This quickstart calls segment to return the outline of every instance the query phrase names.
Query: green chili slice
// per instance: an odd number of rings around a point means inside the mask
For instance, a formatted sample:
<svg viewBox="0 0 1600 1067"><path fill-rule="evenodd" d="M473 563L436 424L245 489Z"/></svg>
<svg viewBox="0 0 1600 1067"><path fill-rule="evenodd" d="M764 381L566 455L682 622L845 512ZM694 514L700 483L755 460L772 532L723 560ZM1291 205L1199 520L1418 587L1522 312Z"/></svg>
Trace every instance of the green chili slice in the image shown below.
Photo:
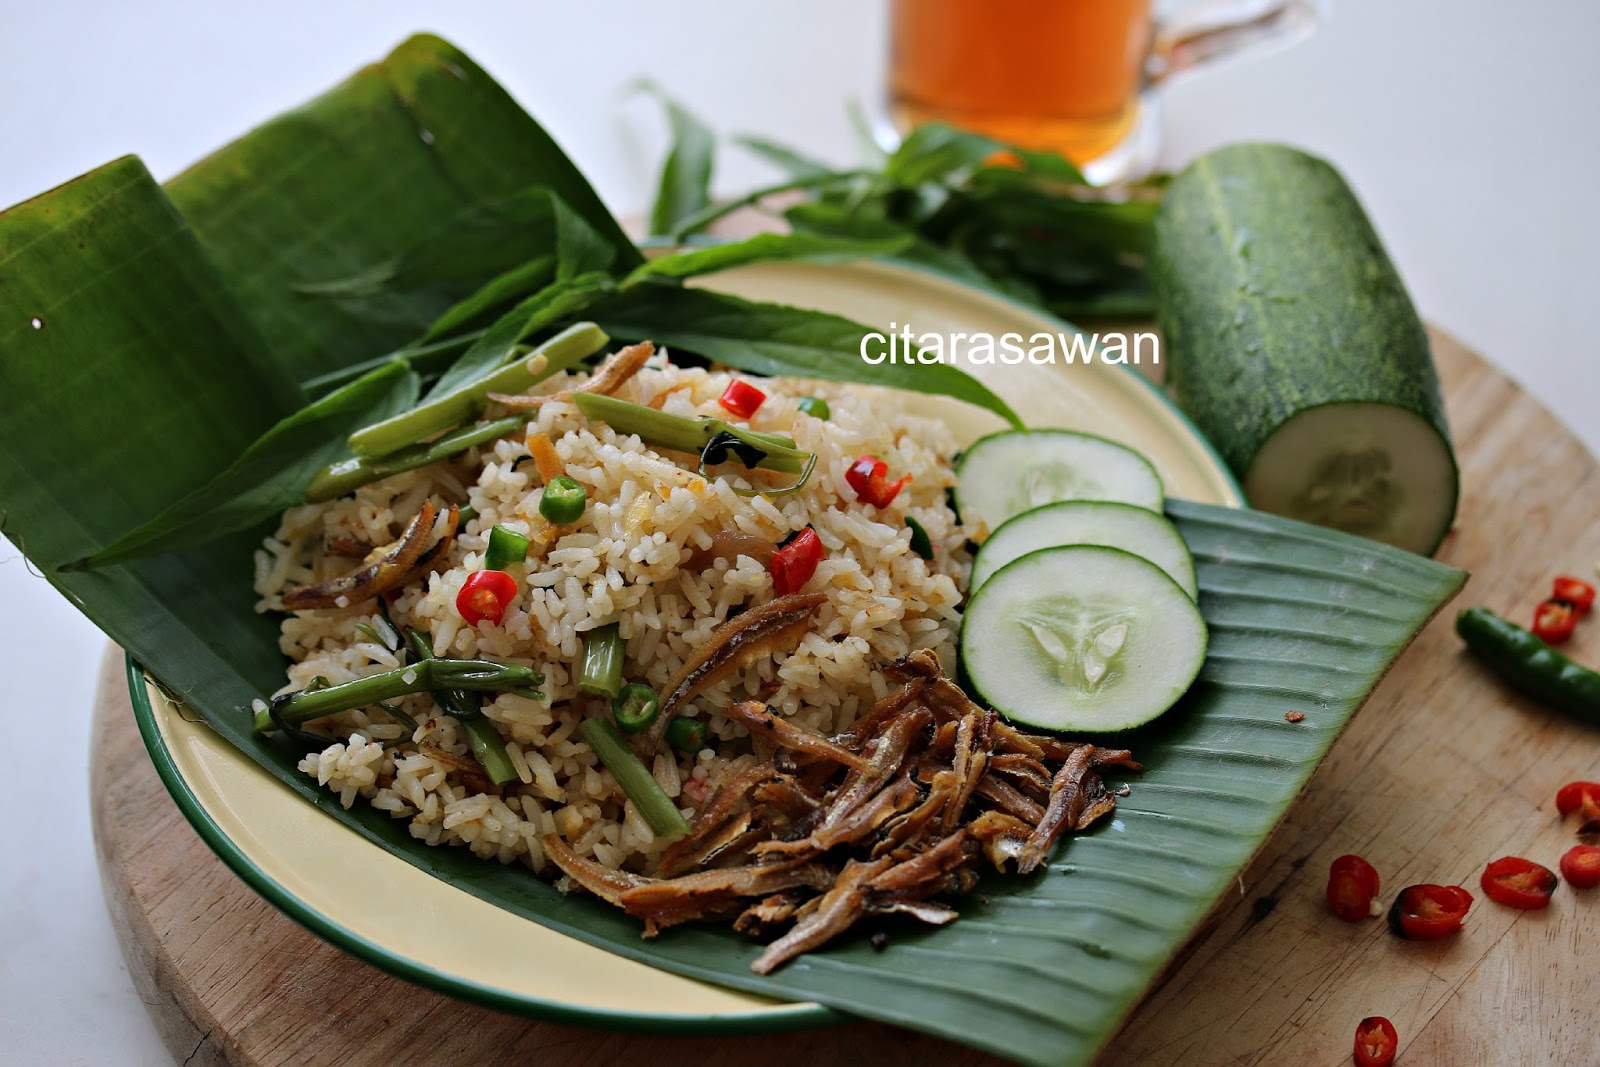
<svg viewBox="0 0 1600 1067"><path fill-rule="evenodd" d="M582 516L586 506L587 495L584 485L567 476L561 474L545 486L539 502L539 511L543 517L553 523L562 525L574 523Z"/></svg>
<svg viewBox="0 0 1600 1067"><path fill-rule="evenodd" d="M914 518L908 515L905 520L906 525L910 531L910 548L925 561L932 561L934 551L931 540L924 527Z"/></svg>
<svg viewBox="0 0 1600 1067"><path fill-rule="evenodd" d="M654 690L646 685L634 683L624 686L613 702L613 716L619 729L626 734L637 734L650 726L659 715L660 705L658 696Z"/></svg>
<svg viewBox="0 0 1600 1067"><path fill-rule="evenodd" d="M802 396L797 401L797 410L823 421L828 421L831 416L831 410L827 401L821 398L812 396Z"/></svg>
<svg viewBox="0 0 1600 1067"><path fill-rule="evenodd" d="M510 566L524 561L529 547L529 539L506 526L496 525L491 529L487 547L484 566L490 570L505 570Z"/></svg>
<svg viewBox="0 0 1600 1067"><path fill-rule="evenodd" d="M673 748L688 754L694 754L705 748L708 735L708 730L704 721L687 717L679 717L672 720L668 725L665 732L666 739Z"/></svg>

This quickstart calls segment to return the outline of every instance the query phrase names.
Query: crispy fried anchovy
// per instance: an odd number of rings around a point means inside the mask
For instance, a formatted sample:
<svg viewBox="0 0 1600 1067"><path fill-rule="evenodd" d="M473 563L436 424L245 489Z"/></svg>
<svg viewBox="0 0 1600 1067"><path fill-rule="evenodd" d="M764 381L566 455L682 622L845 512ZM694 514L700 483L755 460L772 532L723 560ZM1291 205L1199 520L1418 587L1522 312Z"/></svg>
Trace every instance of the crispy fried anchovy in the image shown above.
<svg viewBox="0 0 1600 1067"><path fill-rule="evenodd" d="M898 853L927 830L958 790L957 775L946 769L934 774L927 794L918 806L885 824L880 835L880 839L871 852L874 857Z"/></svg>
<svg viewBox="0 0 1600 1067"><path fill-rule="evenodd" d="M1106 791L1100 777L1091 770L1085 777L1083 788L1087 801L1081 813L1072 828L1077 833L1089 828L1097 820L1113 811L1115 807L1115 798Z"/></svg>
<svg viewBox="0 0 1600 1067"><path fill-rule="evenodd" d="M1016 784L1016 788L1025 795L1041 804L1048 801L1053 776L1044 763L1035 757L1013 752L997 752L990 755L989 768L991 773L1003 776Z"/></svg>
<svg viewBox="0 0 1600 1067"><path fill-rule="evenodd" d="M659 716L646 733L640 735L647 751L655 751L669 722L696 695L759 658L780 651L793 651L804 635L814 614L827 599L823 593L789 595L748 610L721 625L704 645L681 669L662 694Z"/></svg>
<svg viewBox="0 0 1600 1067"><path fill-rule="evenodd" d="M402 588L422 578L437 568L440 562L452 547L460 527L460 508L452 503L445 515L444 529L434 543L421 554L411 568L400 581L396 583L395 588Z"/></svg>
<svg viewBox="0 0 1600 1067"><path fill-rule="evenodd" d="M566 841L556 834L547 834L540 838L546 857L577 883L598 897L620 907L622 894L638 887L650 884L653 880L640 875L609 868L579 855Z"/></svg>
<svg viewBox="0 0 1600 1067"><path fill-rule="evenodd" d="M804 899L800 891L788 890L762 899L746 908L733 923L735 931L752 936L764 936L768 931L792 920L798 911Z"/></svg>
<svg viewBox="0 0 1600 1067"><path fill-rule="evenodd" d="M1092 745L1080 745L1071 752L1053 779L1050 799L1043 817L1035 828L1018 856L1018 873L1029 874L1043 863L1060 834L1076 824L1084 809L1086 800L1082 784L1090 765L1094 749Z"/></svg>
<svg viewBox="0 0 1600 1067"><path fill-rule="evenodd" d="M752 971L765 975L794 957L816 948L848 929L866 910L866 882L889 868L893 861L885 857L864 863L856 860L849 860L832 887L819 898L815 908L802 916L798 914L795 927L782 937L770 944L751 966Z"/></svg>
<svg viewBox="0 0 1600 1067"><path fill-rule="evenodd" d="M952 767L957 776L957 792L942 813L942 832L949 834L957 828L972 794L984 772L992 742L992 726L998 715L992 711L975 708L963 717L958 725Z"/></svg>
<svg viewBox="0 0 1600 1067"><path fill-rule="evenodd" d="M1110 749L1096 748L1091 761L1094 767L1119 766L1134 771L1142 769L1140 764L1133 759L1131 750L1124 749Z"/></svg>
<svg viewBox="0 0 1600 1067"><path fill-rule="evenodd" d="M995 774L992 767L980 779L976 787L976 793L992 802L997 809L1026 822L1030 831L1043 818L1045 808L1021 793Z"/></svg>
<svg viewBox="0 0 1600 1067"><path fill-rule="evenodd" d="M859 842L875 832L887 822L916 804L920 797L919 788L911 781L908 770L896 776L894 780L837 819L816 828L809 836L795 840L762 842L755 847L758 855L820 853L842 844Z"/></svg>
<svg viewBox="0 0 1600 1067"><path fill-rule="evenodd" d="M925 900L904 899L892 896L869 898L867 911L878 914L905 914L931 925L943 925L953 921L959 917L959 913L946 905Z"/></svg>
<svg viewBox="0 0 1600 1067"><path fill-rule="evenodd" d="M866 771L874 767L866 757L834 743L823 737L791 724L774 713L770 707L758 701L736 701L724 713L730 718L747 726L753 734L760 732L782 747L795 751L807 753L846 766Z"/></svg>
<svg viewBox="0 0 1600 1067"><path fill-rule="evenodd" d="M751 798L753 802L775 809L790 820L799 820L813 814L821 808L822 801L805 790L792 775L781 773L775 773L751 790Z"/></svg>
<svg viewBox="0 0 1600 1067"><path fill-rule="evenodd" d="M997 810L990 810L982 813L968 825L969 832L981 842L986 856L997 870L1005 871L1007 861L1016 861L1033 831L1033 826L1011 814Z"/></svg>
<svg viewBox="0 0 1600 1067"><path fill-rule="evenodd" d="M654 345L649 340L623 348L605 359L588 382L578 388L541 396L511 395L491 392L486 395L489 399L515 410L533 409L551 401L570 401L575 393L580 392L611 396L637 373L654 353Z"/></svg>
<svg viewBox="0 0 1600 1067"><path fill-rule="evenodd" d="M903 684L880 700L847 731L833 738L841 744L848 745L856 744L875 735L883 724L895 717L917 700L926 686L927 679L915 677Z"/></svg>
<svg viewBox="0 0 1600 1067"><path fill-rule="evenodd" d="M766 895L782 890L805 886L821 890L833 884L834 873L819 864L791 862L785 863L724 868L697 872L670 879L654 880L622 892L618 902L630 915L655 921L660 927L698 918L726 904L733 898Z"/></svg>
<svg viewBox="0 0 1600 1067"><path fill-rule="evenodd" d="M820 849L859 807L866 803L890 777L894 775L905 760L912 739L925 728L929 720L929 713L920 708L906 713L894 721L870 743L870 759L866 766L852 769L827 804L808 840L810 847Z"/></svg>
<svg viewBox="0 0 1600 1067"><path fill-rule="evenodd" d="M435 523L437 509L431 499L425 501L400 538L377 559L341 577L288 589L282 596L283 608L292 611L350 606L397 587L407 576L426 548Z"/></svg>
<svg viewBox="0 0 1600 1067"><path fill-rule="evenodd" d="M870 888L877 893L902 893L911 891L931 880L937 879L963 865L979 851L979 845L967 829L963 828L923 851L898 863L871 879Z"/></svg>
<svg viewBox="0 0 1600 1067"><path fill-rule="evenodd" d="M763 763L747 769L722 785L697 814L687 836L676 841L665 850L658 864L657 873L659 877L672 877L697 865L705 842L714 836L717 830L734 812L754 785L772 774L771 763Z"/></svg>

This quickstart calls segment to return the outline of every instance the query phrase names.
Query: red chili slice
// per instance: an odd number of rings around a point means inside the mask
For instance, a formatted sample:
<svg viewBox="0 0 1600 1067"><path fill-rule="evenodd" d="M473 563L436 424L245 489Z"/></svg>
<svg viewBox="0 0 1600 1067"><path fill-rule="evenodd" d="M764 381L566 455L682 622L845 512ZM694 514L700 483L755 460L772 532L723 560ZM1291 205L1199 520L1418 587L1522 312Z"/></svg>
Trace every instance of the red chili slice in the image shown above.
<svg viewBox="0 0 1600 1067"><path fill-rule="evenodd" d="M1552 644L1562 643L1570 638L1575 629L1578 613L1572 604L1559 600L1551 599L1543 602L1536 611L1531 631L1541 639Z"/></svg>
<svg viewBox="0 0 1600 1067"><path fill-rule="evenodd" d="M1353 1059L1357 1067L1389 1067L1394 1062L1398 1043L1398 1037L1395 1027L1386 1017L1365 1017L1357 1026L1354 1040Z"/></svg>
<svg viewBox="0 0 1600 1067"><path fill-rule="evenodd" d="M1355 855L1343 855L1332 861L1326 894L1328 905L1336 916L1348 922L1358 922L1370 918L1372 904L1379 894L1379 873L1364 859Z"/></svg>
<svg viewBox="0 0 1600 1067"><path fill-rule="evenodd" d="M743 381L737 379L731 382L719 399L719 405L738 418L748 419L757 411L767 398L765 393Z"/></svg>
<svg viewBox="0 0 1600 1067"><path fill-rule="evenodd" d="M773 551L769 565L777 595L784 596L799 592L814 574L824 555L824 548L814 529L808 526L786 544Z"/></svg>
<svg viewBox="0 0 1600 1067"><path fill-rule="evenodd" d="M908 473L892 483L887 479L888 467L886 462L868 454L858 458L846 473L846 479L860 501L879 508L888 507L911 477Z"/></svg>
<svg viewBox="0 0 1600 1067"><path fill-rule="evenodd" d="M1554 580L1552 599L1564 602L1571 605L1579 615L1587 615L1592 609L1596 596L1596 588L1589 583L1571 576L1559 576Z"/></svg>
<svg viewBox="0 0 1600 1067"><path fill-rule="evenodd" d="M1458 933L1473 900L1471 894L1462 887L1430 884L1416 884L1403 889L1388 912L1387 919L1392 933L1409 940L1436 940Z"/></svg>
<svg viewBox="0 0 1600 1067"><path fill-rule="evenodd" d="M1546 908L1559 880L1554 872L1541 865L1520 857L1503 857L1488 864L1480 879L1480 885L1488 897L1500 904L1526 910L1536 910Z"/></svg>
<svg viewBox="0 0 1600 1067"><path fill-rule="evenodd" d="M1560 859L1559 864L1561 875L1571 887L1579 889L1593 888L1600 885L1600 847L1588 845L1577 845L1568 850Z"/></svg>
<svg viewBox="0 0 1600 1067"><path fill-rule="evenodd" d="M1585 781L1573 781L1560 788L1556 796L1556 805L1563 818L1576 812L1580 817L1579 833L1600 831L1600 783Z"/></svg>
<svg viewBox="0 0 1600 1067"><path fill-rule="evenodd" d="M456 599L456 610L468 624L474 626L486 620L498 626L503 620L507 609L517 594L517 584L515 579L504 571L484 570L471 574L464 583Z"/></svg>

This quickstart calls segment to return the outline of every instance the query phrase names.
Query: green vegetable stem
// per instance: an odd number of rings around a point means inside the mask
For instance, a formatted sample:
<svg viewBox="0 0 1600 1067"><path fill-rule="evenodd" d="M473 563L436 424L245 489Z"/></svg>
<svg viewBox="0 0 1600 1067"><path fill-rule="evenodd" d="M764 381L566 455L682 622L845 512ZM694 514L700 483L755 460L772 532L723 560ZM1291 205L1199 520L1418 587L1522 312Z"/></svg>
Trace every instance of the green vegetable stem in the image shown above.
<svg viewBox="0 0 1600 1067"><path fill-rule="evenodd" d="M578 729L581 737L595 752L657 836L670 836L688 833L688 822L641 761L628 746L622 735L610 720L600 717L585 719Z"/></svg>
<svg viewBox="0 0 1600 1067"><path fill-rule="evenodd" d="M611 623L591 630L585 635L583 659L578 685L582 692L616 699L620 691L626 645L620 634L618 624Z"/></svg>

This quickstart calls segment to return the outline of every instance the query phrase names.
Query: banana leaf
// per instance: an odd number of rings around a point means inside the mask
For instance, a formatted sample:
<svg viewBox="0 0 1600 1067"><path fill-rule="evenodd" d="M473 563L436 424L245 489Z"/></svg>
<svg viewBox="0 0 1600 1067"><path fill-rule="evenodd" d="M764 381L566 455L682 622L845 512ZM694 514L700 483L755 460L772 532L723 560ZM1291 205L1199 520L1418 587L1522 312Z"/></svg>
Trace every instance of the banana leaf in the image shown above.
<svg viewBox="0 0 1600 1067"><path fill-rule="evenodd" d="M1461 586L1462 572L1372 542L1259 514L1174 502L1169 511L1194 551L1212 647L1200 679L1181 705L1127 741L1146 765L1112 820L1061 848L1048 870L1028 879L991 877L948 928L898 931L888 952L852 938L761 978L747 970L759 947L725 929L677 929L647 943L632 920L596 900L564 896L522 871L413 841L403 825L361 804L349 811L294 768L296 750L253 734L247 703L281 684L276 621L253 612L250 553L262 527L152 559L87 572L59 570L61 564L94 553L224 473L262 432L302 404L298 380L367 358L418 332L318 310L297 318L294 284L340 276L411 244L379 237L375 214L342 230L352 205L341 185L293 184L290 153L304 149L296 119L230 147L241 169L208 172L217 189L231 182L261 231L227 219L224 199L175 194L182 216L136 160L121 160L0 215L0 394L15 400L0 406L0 498L6 533L57 588L218 732L329 817L463 891L594 944L671 971L929 1031L1031 1064L1087 1063L1260 845L1362 701L1426 620ZM319 102L318 130L340 129L355 174L380 157L352 146L366 136L357 117L387 114L376 99L338 97L371 71ZM441 135L496 113L455 96L423 93ZM442 43L424 39L397 52L432 55L432 77L482 74ZM278 215L247 175L274 182L293 209ZM423 210L401 203L403 184L381 195L420 233ZM419 179L418 195L441 211L444 184ZM262 232L295 246L293 253L263 241ZM368 244L362 255L348 255L344 240ZM1304 723L1286 724L1287 710L1306 711ZM374 139L390 137L375 117Z"/></svg>
<svg viewBox="0 0 1600 1067"><path fill-rule="evenodd" d="M406 288L384 286L340 301L309 295L306 287L353 276L402 257L436 232L442 220L470 217L535 184L550 190L618 251L616 267L625 272L643 261L580 172L541 127L464 53L434 35L417 35L326 94L269 122L189 168L168 183L167 192L193 228L285 370L299 382L398 347L422 333L445 310L499 273L548 250L529 235L506 241L500 262L479 273Z"/></svg>

